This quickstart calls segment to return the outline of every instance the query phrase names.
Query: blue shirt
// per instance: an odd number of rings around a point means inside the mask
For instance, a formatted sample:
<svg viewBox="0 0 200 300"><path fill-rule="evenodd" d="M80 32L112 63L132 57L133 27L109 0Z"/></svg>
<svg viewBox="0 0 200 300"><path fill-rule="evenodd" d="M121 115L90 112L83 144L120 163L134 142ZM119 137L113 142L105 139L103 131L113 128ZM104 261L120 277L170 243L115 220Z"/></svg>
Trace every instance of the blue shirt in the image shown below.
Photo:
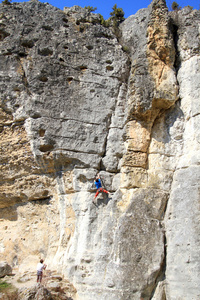
<svg viewBox="0 0 200 300"><path fill-rule="evenodd" d="M95 184L97 189L101 188L102 186L101 187L101 182L99 178L97 181L95 179Z"/></svg>

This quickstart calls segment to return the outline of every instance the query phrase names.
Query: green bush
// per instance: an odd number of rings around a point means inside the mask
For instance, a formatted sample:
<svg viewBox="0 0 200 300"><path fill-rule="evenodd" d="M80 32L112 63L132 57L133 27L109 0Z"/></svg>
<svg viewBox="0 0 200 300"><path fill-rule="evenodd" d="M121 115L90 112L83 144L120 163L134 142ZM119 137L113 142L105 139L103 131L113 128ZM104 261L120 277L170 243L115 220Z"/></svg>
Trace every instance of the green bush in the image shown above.
<svg viewBox="0 0 200 300"><path fill-rule="evenodd" d="M171 6L172 10L177 11L177 10L181 10L181 8L178 3L174 1Z"/></svg>
<svg viewBox="0 0 200 300"><path fill-rule="evenodd" d="M12 284L2 280L0 280L0 293L2 293L4 298L2 299L9 300L17 300L18 298L18 292L17 290Z"/></svg>
<svg viewBox="0 0 200 300"><path fill-rule="evenodd" d="M97 7L87 6L83 7L86 9L87 9L89 13L93 12L97 10Z"/></svg>
<svg viewBox="0 0 200 300"><path fill-rule="evenodd" d="M111 17L112 17L116 19L121 22L125 19L124 16L124 12L122 8L117 8L117 4L116 4L112 7L113 11L110 13Z"/></svg>
<svg viewBox="0 0 200 300"><path fill-rule="evenodd" d="M11 5L12 0L3 0L2 3L3 4L7 5Z"/></svg>
<svg viewBox="0 0 200 300"><path fill-rule="evenodd" d="M111 17L107 20L102 19L101 24L105 26L106 27L112 27L114 34L118 37L120 36L120 32L119 27L120 23L124 21L125 20L124 16L124 12L122 8L117 8L117 5L115 4L112 9L113 10L110 14Z"/></svg>
<svg viewBox="0 0 200 300"><path fill-rule="evenodd" d="M105 20L103 16L100 14L99 13L100 19L100 24L106 27L109 27L110 23L110 22L109 18L108 20Z"/></svg>
<svg viewBox="0 0 200 300"><path fill-rule="evenodd" d="M122 48L123 51L127 53L131 52L130 51L129 47L125 45L123 45Z"/></svg>
<svg viewBox="0 0 200 300"><path fill-rule="evenodd" d="M0 292L1 292L6 289L10 288L12 285L9 283L8 283L5 281L0 280Z"/></svg>
<svg viewBox="0 0 200 300"><path fill-rule="evenodd" d="M117 4L115 4L112 8L113 11L110 13L111 17L109 18L113 24L113 25L115 28L119 26L119 24L125 20L124 16L124 12L122 8L117 8Z"/></svg>

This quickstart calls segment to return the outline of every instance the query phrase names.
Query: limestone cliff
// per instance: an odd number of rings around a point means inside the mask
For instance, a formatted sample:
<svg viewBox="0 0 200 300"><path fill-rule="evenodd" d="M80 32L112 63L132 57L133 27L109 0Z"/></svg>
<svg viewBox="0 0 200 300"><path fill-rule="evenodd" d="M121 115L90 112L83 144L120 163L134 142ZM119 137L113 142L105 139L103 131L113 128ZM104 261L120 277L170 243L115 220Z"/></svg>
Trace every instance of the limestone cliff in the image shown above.
<svg viewBox="0 0 200 300"><path fill-rule="evenodd" d="M34 1L9 5L0 4L0 130L1 134L0 147L1 151L0 214L1 227L0 246L0 260L5 260L19 272L34 270L39 257L45 258L48 268L61 273L73 284L77 291L77 299L90 300L167 299L196 300L200 298L199 279L199 212L200 144L199 111L200 76L199 39L200 12L187 7L179 11L169 13L164 0L153 0L149 7L126 19L120 26L117 38L111 27L103 27L100 16L80 7L66 8L62 11L49 5ZM105 187L111 192L111 196L99 195L96 204L92 203L95 191L93 181L98 171Z"/></svg>

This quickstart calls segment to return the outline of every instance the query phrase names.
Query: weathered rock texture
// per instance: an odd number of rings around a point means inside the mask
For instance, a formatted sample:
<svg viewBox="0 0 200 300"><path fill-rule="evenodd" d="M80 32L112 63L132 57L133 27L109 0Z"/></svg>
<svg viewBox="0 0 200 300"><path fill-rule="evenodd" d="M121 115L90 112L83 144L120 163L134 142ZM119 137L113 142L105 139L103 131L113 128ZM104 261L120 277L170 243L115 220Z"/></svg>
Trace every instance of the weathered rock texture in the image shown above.
<svg viewBox="0 0 200 300"><path fill-rule="evenodd" d="M7 275L11 275L12 273L12 269L10 265L9 265L5 262L0 262L0 278L1 278Z"/></svg>
<svg viewBox="0 0 200 300"><path fill-rule="evenodd" d="M19 4L1 5L0 26L0 91L1 171L0 194L1 233L0 240L0 258L5 260L20 272L34 269L40 257L45 258L48 268L62 273L77 289L77 299L92 300L152 299L157 300L196 300L200 298L199 277L199 218L200 140L199 117L200 76L199 39L200 12L187 7L180 11L169 13L164 0L154 0L149 7L128 18L120 26L117 38L112 29L102 26L100 16L79 7L65 8L64 12L49 5L35 1ZM92 202L95 190L93 180L99 171L105 187L111 192L111 196L99 195L95 206Z"/></svg>

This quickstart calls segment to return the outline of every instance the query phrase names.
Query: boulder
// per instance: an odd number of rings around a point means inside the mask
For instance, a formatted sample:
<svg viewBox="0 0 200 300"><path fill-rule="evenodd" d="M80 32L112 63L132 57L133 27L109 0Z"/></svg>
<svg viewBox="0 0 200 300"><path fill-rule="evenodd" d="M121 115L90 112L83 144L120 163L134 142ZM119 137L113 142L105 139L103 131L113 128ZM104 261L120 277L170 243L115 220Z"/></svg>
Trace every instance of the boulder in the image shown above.
<svg viewBox="0 0 200 300"><path fill-rule="evenodd" d="M11 275L12 273L12 269L10 265L6 262L0 262L0 278L1 278L7 275Z"/></svg>

